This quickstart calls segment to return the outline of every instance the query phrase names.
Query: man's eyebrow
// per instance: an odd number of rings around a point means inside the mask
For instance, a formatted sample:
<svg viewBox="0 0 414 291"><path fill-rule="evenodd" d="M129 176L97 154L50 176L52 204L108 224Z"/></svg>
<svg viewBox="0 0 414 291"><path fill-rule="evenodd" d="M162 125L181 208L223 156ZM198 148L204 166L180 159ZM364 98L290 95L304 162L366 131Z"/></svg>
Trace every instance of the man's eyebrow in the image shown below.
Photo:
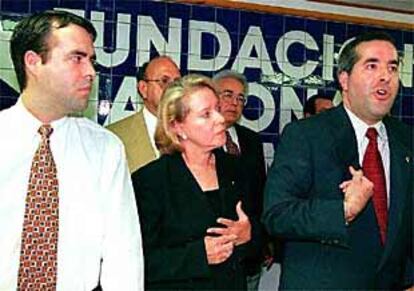
<svg viewBox="0 0 414 291"><path fill-rule="evenodd" d="M229 93L234 94L234 91L229 89L226 89L221 92L223 93ZM245 96L243 92L241 93L239 93L238 96L243 96L244 97Z"/></svg>
<svg viewBox="0 0 414 291"><path fill-rule="evenodd" d="M85 57L89 56L88 55L86 52L79 50L75 50L70 53L73 55L79 55ZM96 54L94 53L95 54L91 55L90 59L95 60L96 60Z"/></svg>
<svg viewBox="0 0 414 291"><path fill-rule="evenodd" d="M75 50L71 51L71 54L76 55L80 55L86 57L87 55L87 53L83 51L79 50Z"/></svg>
<svg viewBox="0 0 414 291"><path fill-rule="evenodd" d="M393 59L395 60L392 60L388 63L391 64L399 65L399 63L400 63L398 59Z"/></svg>
<svg viewBox="0 0 414 291"><path fill-rule="evenodd" d="M376 63L380 61L379 58L369 58L365 60L364 63L364 64L369 63ZM388 64L393 64L398 65L399 63L398 59L394 59L390 61L389 60Z"/></svg>
<svg viewBox="0 0 414 291"><path fill-rule="evenodd" d="M364 64L367 63L379 62L379 59L377 58L369 58L365 60L364 63Z"/></svg>

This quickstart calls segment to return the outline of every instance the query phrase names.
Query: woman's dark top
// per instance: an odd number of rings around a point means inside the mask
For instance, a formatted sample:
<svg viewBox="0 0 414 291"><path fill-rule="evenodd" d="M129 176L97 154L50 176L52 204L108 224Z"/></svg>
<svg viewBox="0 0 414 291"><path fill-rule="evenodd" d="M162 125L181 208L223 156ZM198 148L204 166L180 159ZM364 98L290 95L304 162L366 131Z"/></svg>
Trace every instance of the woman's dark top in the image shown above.
<svg viewBox="0 0 414 291"><path fill-rule="evenodd" d="M204 242L204 238L209 227L217 226L216 219L222 217L237 220L236 205L239 200L244 201L245 189L237 170L237 161L223 152L215 152L217 174L219 181L219 189L213 191L203 192L179 153L164 156L133 173L132 178L136 196L142 230L144 253L146 290L246 290L246 284L243 261L246 253L254 242L254 234L257 227L257 222L255 218L250 218L252 226L253 240L246 244L236 247L230 258L221 264L213 265L208 265ZM245 211L249 216L248 207L244 205Z"/></svg>

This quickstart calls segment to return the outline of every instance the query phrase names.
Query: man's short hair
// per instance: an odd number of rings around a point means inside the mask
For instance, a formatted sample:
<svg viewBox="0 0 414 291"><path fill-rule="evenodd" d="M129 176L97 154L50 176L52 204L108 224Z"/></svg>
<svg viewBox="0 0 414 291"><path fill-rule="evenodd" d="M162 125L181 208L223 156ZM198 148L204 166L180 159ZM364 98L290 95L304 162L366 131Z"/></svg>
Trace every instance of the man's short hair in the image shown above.
<svg viewBox="0 0 414 291"><path fill-rule="evenodd" d="M317 99L323 99L332 101L333 99L333 97L327 95L321 94L315 94L306 100L303 111L304 116L305 114L314 115L316 114L316 103Z"/></svg>
<svg viewBox="0 0 414 291"><path fill-rule="evenodd" d="M242 74L236 71L232 70L223 70L218 73L214 75L212 79L216 83L220 80L228 78L230 78L234 79L238 81L242 84L243 87L243 91L246 97L248 93L248 83L246 77Z"/></svg>
<svg viewBox="0 0 414 291"><path fill-rule="evenodd" d="M28 51L33 51L40 55L43 63L47 62L49 49L48 44L49 37L53 29L58 29L66 27L71 24L79 26L85 29L92 37L95 40L97 33L91 22L70 12L57 10L49 10L33 14L21 20L16 26L11 37L10 46L11 55L16 74L20 89L22 90L26 87L27 79L25 71L24 55Z"/></svg>
<svg viewBox="0 0 414 291"><path fill-rule="evenodd" d="M352 70L355 64L359 59L360 57L357 52L356 49L358 45L364 42L374 41L378 40L381 41L385 41L390 43L396 48L397 48L395 40L388 34L382 31L372 31L368 32L365 32L353 38L350 42L346 44L339 56L337 68L337 78L343 72L351 73Z"/></svg>

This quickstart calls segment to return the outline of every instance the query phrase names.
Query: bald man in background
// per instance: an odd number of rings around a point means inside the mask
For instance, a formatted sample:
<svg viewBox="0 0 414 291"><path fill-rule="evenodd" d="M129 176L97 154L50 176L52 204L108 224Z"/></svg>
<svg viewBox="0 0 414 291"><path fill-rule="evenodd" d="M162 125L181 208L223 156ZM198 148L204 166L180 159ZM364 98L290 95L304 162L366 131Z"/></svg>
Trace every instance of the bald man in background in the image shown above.
<svg viewBox="0 0 414 291"><path fill-rule="evenodd" d="M157 113L158 105L162 95L169 84L180 77L181 75L178 67L170 57L166 56L159 56L144 64L137 72L137 90L142 98L144 105L142 110L124 119L109 125L108 129L115 133L123 142L125 146L129 169L132 173L158 157L159 153L155 145L154 139L155 129L157 121Z"/></svg>

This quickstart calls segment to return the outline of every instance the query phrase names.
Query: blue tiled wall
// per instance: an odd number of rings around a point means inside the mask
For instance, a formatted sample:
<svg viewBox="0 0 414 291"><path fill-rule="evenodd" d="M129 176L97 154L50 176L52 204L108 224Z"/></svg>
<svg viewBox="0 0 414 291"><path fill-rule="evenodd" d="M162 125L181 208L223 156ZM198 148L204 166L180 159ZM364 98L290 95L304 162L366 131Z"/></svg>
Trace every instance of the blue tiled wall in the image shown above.
<svg viewBox="0 0 414 291"><path fill-rule="evenodd" d="M176 59L183 73L199 72L210 76L220 69L233 68L245 74L250 83L251 95L244 112L242 123L260 132L265 146L266 156L270 162L280 132L286 123L302 117L302 105L307 98L319 91L334 95L336 91L334 75L335 57L346 40L364 30L379 29L388 31L397 41L399 49L405 61L401 74L402 84L397 101L393 109L393 114L409 124L414 124L413 31L389 29L299 17L217 8L206 6L148 1L110 0L85 0L81 1L67 0L0 0L0 110L11 106L16 100L18 95L8 52L8 41L15 22L23 16L38 11L48 9L70 9L92 20L98 29L97 53L99 74L86 116L102 124L108 124L140 109L141 101L135 90L134 74L137 68L150 57L159 54L168 54ZM309 61L308 70L303 65Z"/></svg>

